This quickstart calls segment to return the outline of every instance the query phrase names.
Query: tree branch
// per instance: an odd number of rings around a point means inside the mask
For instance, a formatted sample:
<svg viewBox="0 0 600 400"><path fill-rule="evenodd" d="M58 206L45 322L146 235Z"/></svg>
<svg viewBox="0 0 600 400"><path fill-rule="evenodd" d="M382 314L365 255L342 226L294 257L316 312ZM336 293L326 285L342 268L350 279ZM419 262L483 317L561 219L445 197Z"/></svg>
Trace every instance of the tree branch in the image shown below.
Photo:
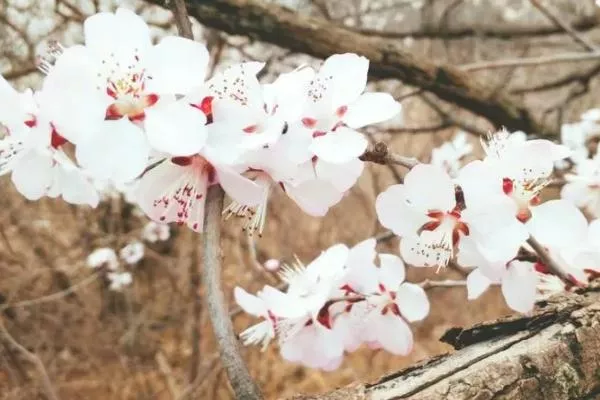
<svg viewBox="0 0 600 400"><path fill-rule="evenodd" d="M221 287L221 259L220 248L221 214L223 206L224 193L221 187L216 184L209 188L206 200L203 239L203 280L206 291L206 299L210 318L216 339L218 343L221 361L225 368L236 398L246 400L263 399L259 389L253 380L241 356L240 348L235 334Z"/></svg>
<svg viewBox="0 0 600 400"><path fill-rule="evenodd" d="M389 152L389 150L386 143L378 142L373 146L374 149L365 151L364 154L359 157L362 161L366 161L384 165L388 165L392 164L396 165L400 165L410 169L420 163L416 158L403 156Z"/></svg>
<svg viewBox="0 0 600 400"><path fill-rule="evenodd" d="M558 136L555 126L544 125L542 121L535 120L525 107L513 99L509 99L499 96L489 98L493 89L478 82L471 76L455 67L435 63L415 56L403 50L401 43L396 40L366 36L338 26L319 18L300 15L273 3L266 4L256 0L186 0L190 14L206 26L222 30L232 34L241 34L299 52L322 58L327 57L334 53L354 52L366 56L370 61L370 72L373 77L398 79L409 85L424 89L433 93L443 100L459 105L487 119L497 127L503 126L511 130L521 130L541 136ZM149 0L161 5L164 0Z"/></svg>
<svg viewBox="0 0 600 400"><path fill-rule="evenodd" d="M14 348L28 361L34 365L40 377L44 391L48 400L60 400L47 373L43 363L39 357L25 348L12 337L3 324L2 318L0 315L0 334L2 339L9 345Z"/></svg>
<svg viewBox="0 0 600 400"><path fill-rule="evenodd" d="M566 399L596 399L600 394L600 359L597 353L600 346L600 287L596 286L577 293L560 294L541 303L530 316L517 315L476 325L468 329L452 328L440 339L456 348L457 352L434 357L382 378L373 384L357 383L327 394L308 396L296 395L293 400L386 400L399 399L416 400L504 399L508 400L527 399L561 400Z"/></svg>

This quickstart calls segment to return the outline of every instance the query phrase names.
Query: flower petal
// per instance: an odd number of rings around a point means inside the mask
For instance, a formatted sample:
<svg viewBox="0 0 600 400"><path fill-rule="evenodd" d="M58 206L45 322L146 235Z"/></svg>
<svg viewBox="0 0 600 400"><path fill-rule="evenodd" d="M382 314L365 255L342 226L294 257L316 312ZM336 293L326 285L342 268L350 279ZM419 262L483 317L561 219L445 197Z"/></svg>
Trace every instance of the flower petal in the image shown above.
<svg viewBox="0 0 600 400"><path fill-rule="evenodd" d="M150 145L155 149L169 154L175 156L188 156L198 153L203 147L207 139L207 132L204 126L206 122L205 114L190 106L184 102L179 101L165 104L158 104L145 110L145 117L144 126Z"/></svg>
<svg viewBox="0 0 600 400"><path fill-rule="evenodd" d="M506 274L503 279L501 289L507 304L511 309L522 313L526 313L532 310L535 303L536 295L536 287L539 280L533 268L533 264L528 262L513 261L508 269Z"/></svg>
<svg viewBox="0 0 600 400"><path fill-rule="evenodd" d="M339 126L336 130L314 139L311 145L311 150L320 158L327 162L340 164L348 162L362 155L368 146L368 142L364 135L354 130Z"/></svg>
<svg viewBox="0 0 600 400"><path fill-rule="evenodd" d="M198 42L185 38L173 36L167 36L150 50L143 60L152 79L147 82L146 89L151 92L156 93L184 94L197 90L203 85L209 60L209 55L205 46Z"/></svg>
<svg viewBox="0 0 600 400"><path fill-rule="evenodd" d="M396 300L402 316L410 322L419 321L425 318L429 314L430 304L427 296L423 288L415 284L409 283L403 283L399 288L396 294Z"/></svg>
<svg viewBox="0 0 600 400"><path fill-rule="evenodd" d="M316 161L315 170L318 179L328 181L340 192L345 192L351 189L361 175L364 169L364 162L357 158L355 158L343 164L330 163L320 159Z"/></svg>
<svg viewBox="0 0 600 400"><path fill-rule="evenodd" d="M429 219L422 213L415 209L406 202L406 189L405 185L398 184L390 186L383 192L378 195L376 201L376 210L380 223L385 227L392 230L397 235L402 236L415 234Z"/></svg>
<svg viewBox="0 0 600 400"><path fill-rule="evenodd" d="M584 216L574 205L567 201L563 200L550 200L536 207L532 211L532 218L527 222L527 227L532 236L537 239L540 243L548 247L566 248L575 247L584 242L587 234L587 222Z"/></svg>
<svg viewBox="0 0 600 400"><path fill-rule="evenodd" d="M248 206L255 206L261 202L265 190L263 186L243 176L230 167L224 166L216 166L218 181L225 191L232 199L241 204Z"/></svg>
<svg viewBox="0 0 600 400"><path fill-rule="evenodd" d="M480 268L475 268L467 277L467 286L468 300L473 300L477 298L487 290L492 283L490 279L485 276L482 272Z"/></svg>
<svg viewBox="0 0 600 400"><path fill-rule="evenodd" d="M25 197L30 200L37 200L46 195L52 184L54 176L53 167L53 160L51 154L40 153L33 151L28 151L15 163L11 178L17 190Z"/></svg>
<svg viewBox="0 0 600 400"><path fill-rule="evenodd" d="M298 206L308 214L314 216L324 216L330 208L342 199L343 194L334 188L330 183L319 180L310 180L301 183L295 186L284 184L285 190L288 196L295 201Z"/></svg>
<svg viewBox="0 0 600 400"><path fill-rule="evenodd" d="M256 316L263 316L263 317L267 315L267 308L264 301L258 297L250 294L246 291L240 287L235 287L234 292L234 298L237 304L247 313Z"/></svg>
<svg viewBox="0 0 600 400"><path fill-rule="evenodd" d="M427 212L431 210L448 211L453 210L456 204L454 183L447 173L442 168L427 164L418 164L409 171L405 177L404 182L406 200L414 207Z"/></svg>
<svg viewBox="0 0 600 400"><path fill-rule="evenodd" d="M336 54L331 56L325 60L318 73L318 77L320 81L330 81L329 89L332 103L334 109L340 106L349 104L355 101L365 89L367 81L367 75L370 61L366 58L352 53L346 53L344 54Z"/></svg>
<svg viewBox="0 0 600 400"><path fill-rule="evenodd" d="M126 118L114 121L106 121L97 127L97 132L86 140L78 144L76 148L76 157L80 164L93 176L98 179L109 179L119 182L126 182L134 179L142 173L147 165L149 149L144 133Z"/></svg>
<svg viewBox="0 0 600 400"><path fill-rule="evenodd" d="M348 108L342 120L351 128L357 129L369 125L374 124L388 120L398 115L401 111L401 107L400 103L396 102L389 93L364 93L354 102L348 105Z"/></svg>
<svg viewBox="0 0 600 400"><path fill-rule="evenodd" d="M385 290L396 292L405 278L405 266L403 260L396 256L391 254L379 254L380 265L378 273L380 283L385 286Z"/></svg>

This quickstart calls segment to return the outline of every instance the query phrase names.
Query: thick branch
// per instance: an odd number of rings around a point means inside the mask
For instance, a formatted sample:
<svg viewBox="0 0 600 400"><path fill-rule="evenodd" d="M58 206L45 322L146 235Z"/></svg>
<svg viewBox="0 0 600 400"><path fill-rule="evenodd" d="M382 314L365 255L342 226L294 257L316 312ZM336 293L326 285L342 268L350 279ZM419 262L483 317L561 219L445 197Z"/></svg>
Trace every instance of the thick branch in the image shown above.
<svg viewBox="0 0 600 400"><path fill-rule="evenodd" d="M407 84L430 91L442 99L460 106L487 119L497 127L504 126L511 130L521 130L543 136L558 135L554 127L546 126L532 117L524 106L515 101L500 97L489 98L494 89L479 83L471 76L455 67L434 63L415 56L403 50L402 45L397 40L366 36L332 24L324 20L300 15L275 4L254 0L186 0L190 14L206 26L222 30L232 34L244 35L275 44L291 50L323 58L335 53L354 52L366 56L370 61L370 71L373 77L398 79ZM161 5L164 0L150 0Z"/></svg>
<svg viewBox="0 0 600 400"><path fill-rule="evenodd" d="M250 375L241 356L240 347L235 335L221 286L221 256L220 251L221 215L223 204L224 193L220 186L214 185L208 189L206 201L203 240L203 274L202 279L205 285L208 310L216 339L218 343L221 361L226 370L232 387L237 399L251 400L256 399L262 399L262 395Z"/></svg>
<svg viewBox="0 0 600 400"><path fill-rule="evenodd" d="M523 399L540 400L593 399L600 397L600 358L598 354L600 347L600 289L597 285L577 294L571 293L557 296L539 304L532 316L515 316L474 326L468 329L453 328L441 339L459 350L452 354L438 356L383 378L373 384L355 384L328 394L315 396L295 396L294 400L386 400L396 399L429 400L495 399L514 400Z"/></svg>

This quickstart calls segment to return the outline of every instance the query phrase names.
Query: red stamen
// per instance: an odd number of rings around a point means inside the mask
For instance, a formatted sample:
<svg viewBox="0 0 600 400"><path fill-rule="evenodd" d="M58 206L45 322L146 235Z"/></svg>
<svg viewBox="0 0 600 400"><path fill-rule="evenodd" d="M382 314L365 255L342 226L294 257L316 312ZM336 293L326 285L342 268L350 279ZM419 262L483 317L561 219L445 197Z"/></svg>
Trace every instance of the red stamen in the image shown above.
<svg viewBox="0 0 600 400"><path fill-rule="evenodd" d="M342 118L344 116L348 109L348 107L344 105L344 106L339 107L336 111L336 115L340 118Z"/></svg>
<svg viewBox="0 0 600 400"><path fill-rule="evenodd" d="M509 178L503 178L502 185L503 192L507 195L513 194L512 193L514 189L514 185L513 181Z"/></svg>
<svg viewBox="0 0 600 400"><path fill-rule="evenodd" d="M305 127L311 129L315 127L317 123L317 120L313 118L302 118L301 122L302 122Z"/></svg>
<svg viewBox="0 0 600 400"><path fill-rule="evenodd" d="M179 156L177 157L173 157L171 158L171 162L179 166L187 166L191 164L192 163L192 159L191 157L183 156Z"/></svg>
<svg viewBox="0 0 600 400"><path fill-rule="evenodd" d="M54 149L58 149L61 146L67 143L68 141L58 133L54 127L52 128L51 139L51 145Z"/></svg>

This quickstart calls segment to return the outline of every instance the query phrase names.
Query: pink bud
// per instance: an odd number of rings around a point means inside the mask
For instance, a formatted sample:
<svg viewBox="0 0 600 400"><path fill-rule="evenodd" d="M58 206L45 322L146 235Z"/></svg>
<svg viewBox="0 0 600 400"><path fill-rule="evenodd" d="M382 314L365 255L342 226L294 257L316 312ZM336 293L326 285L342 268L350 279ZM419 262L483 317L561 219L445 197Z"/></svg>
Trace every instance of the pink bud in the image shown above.
<svg viewBox="0 0 600 400"><path fill-rule="evenodd" d="M264 262L264 268L269 271L275 271L279 269L280 268L280 264L279 260L275 259L270 259Z"/></svg>

